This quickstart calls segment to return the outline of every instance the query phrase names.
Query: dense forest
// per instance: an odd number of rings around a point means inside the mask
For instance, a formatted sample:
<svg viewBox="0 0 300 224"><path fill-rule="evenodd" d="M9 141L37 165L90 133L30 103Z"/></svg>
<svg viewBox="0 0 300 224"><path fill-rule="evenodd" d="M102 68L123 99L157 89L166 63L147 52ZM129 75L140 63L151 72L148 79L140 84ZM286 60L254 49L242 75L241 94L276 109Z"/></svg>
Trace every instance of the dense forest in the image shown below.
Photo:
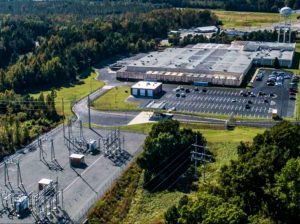
<svg viewBox="0 0 300 224"><path fill-rule="evenodd" d="M218 184L207 186L207 191L199 193L197 197L191 198L184 196L176 206L169 208L165 215L166 222L171 224L180 223L254 223L300 223L300 160L300 126L285 122L283 122L255 137L252 144L241 143L238 148L238 159L222 167L219 173L219 180Z"/></svg>
<svg viewBox="0 0 300 224"><path fill-rule="evenodd" d="M11 88L18 93L23 93L27 90L31 90L40 85L55 85L59 83L74 81L78 75L92 64L116 55L141 52L145 52L156 47L161 38L166 38L169 29L186 28L193 26L211 25L217 23L217 18L208 11L181 10L171 9L165 9L163 10L156 10L145 14L141 14L137 17L133 14L127 14L123 16L113 17L106 20L85 20L76 24L55 25L53 21L42 20L38 18L24 20L25 22L16 21L9 16L1 25L2 46L2 52L1 56L4 60L0 72L0 92ZM9 67L5 67L8 63ZM8 38L11 36L15 38Z"/></svg>
<svg viewBox="0 0 300 224"><path fill-rule="evenodd" d="M84 18L96 16L100 16L114 14L120 14L130 12L140 13L141 12L148 12L154 9L161 8L179 7L186 8L219 9L238 11L248 11L271 12L277 12L281 7L288 6L294 9L300 9L300 0L220 0L109 0L98 0L91 1L87 0L43 1L26 1L18 0L8 1L0 1L0 13L20 15L62 15L73 14L80 18Z"/></svg>
<svg viewBox="0 0 300 224"><path fill-rule="evenodd" d="M132 0L118 1L91 1L81 0L47 1L30 1L15 0L13 1L0 1L0 14L25 15L55 16L60 15L66 16L71 14L75 15L78 19L95 17L114 14L120 14L129 12L134 13L148 12L156 8L163 8L170 7L170 5L162 4L153 4L150 2L144 2Z"/></svg>

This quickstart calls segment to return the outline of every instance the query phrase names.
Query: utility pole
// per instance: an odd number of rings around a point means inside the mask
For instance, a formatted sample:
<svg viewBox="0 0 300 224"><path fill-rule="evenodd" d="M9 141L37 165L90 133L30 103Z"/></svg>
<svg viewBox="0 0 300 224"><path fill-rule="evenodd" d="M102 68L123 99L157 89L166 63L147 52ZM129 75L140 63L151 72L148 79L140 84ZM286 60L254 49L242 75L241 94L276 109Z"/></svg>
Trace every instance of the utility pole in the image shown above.
<svg viewBox="0 0 300 224"><path fill-rule="evenodd" d="M191 145L194 146L194 151L191 152L191 160L195 162L195 178L197 178L197 161L199 161L203 163L203 180L205 184L205 170L206 168L205 163L211 161L212 158L214 158L210 155L206 154L206 147L201 145L198 145L197 139L197 135L195 140L195 144ZM198 152L198 149L202 149L204 151L202 152Z"/></svg>
<svg viewBox="0 0 300 224"><path fill-rule="evenodd" d="M53 139L51 139L51 160L52 162L55 161L55 155L54 146Z"/></svg>
<svg viewBox="0 0 300 224"><path fill-rule="evenodd" d="M91 121L90 108L90 95L88 95L88 119L89 127L91 130Z"/></svg>
<svg viewBox="0 0 300 224"><path fill-rule="evenodd" d="M64 106L64 100L62 97L62 107L63 121L63 131L64 143L65 141L65 121Z"/></svg>

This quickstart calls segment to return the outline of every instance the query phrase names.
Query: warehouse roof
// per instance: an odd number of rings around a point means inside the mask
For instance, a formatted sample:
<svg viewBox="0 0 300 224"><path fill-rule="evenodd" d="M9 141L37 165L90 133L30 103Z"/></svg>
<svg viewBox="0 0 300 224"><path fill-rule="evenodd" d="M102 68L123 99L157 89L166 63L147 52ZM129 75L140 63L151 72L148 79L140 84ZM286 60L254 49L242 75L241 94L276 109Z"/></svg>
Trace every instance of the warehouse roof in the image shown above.
<svg viewBox="0 0 300 224"><path fill-rule="evenodd" d="M156 82L144 81L140 81L138 82L132 86L132 88L139 89L147 89L151 90L151 89L153 90L162 85L162 83L160 82Z"/></svg>
<svg viewBox="0 0 300 224"><path fill-rule="evenodd" d="M281 60L292 60L295 48L295 44L264 42L236 41L231 44L223 44L203 43L185 47L186 48L168 48L161 52L152 52L144 57L129 64L125 69L130 72L137 72L146 73L147 71L187 73L216 74L226 74L235 76L246 73L251 65L253 60L274 59L276 57Z"/></svg>

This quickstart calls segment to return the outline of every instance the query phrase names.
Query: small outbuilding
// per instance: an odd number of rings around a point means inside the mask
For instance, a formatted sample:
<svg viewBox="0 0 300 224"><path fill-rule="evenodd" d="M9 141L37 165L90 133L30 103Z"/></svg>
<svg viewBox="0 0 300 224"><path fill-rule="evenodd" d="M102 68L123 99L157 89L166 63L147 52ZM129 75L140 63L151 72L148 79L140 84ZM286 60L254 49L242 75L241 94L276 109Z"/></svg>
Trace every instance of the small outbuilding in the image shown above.
<svg viewBox="0 0 300 224"><path fill-rule="evenodd" d="M70 164L71 166L76 167L80 167L84 165L85 163L84 159L84 155L80 154L72 154L69 156Z"/></svg>
<svg viewBox="0 0 300 224"><path fill-rule="evenodd" d="M42 190L53 182L53 180L44 178L42 179L38 182L38 187L40 191Z"/></svg>
<svg viewBox="0 0 300 224"><path fill-rule="evenodd" d="M162 84L161 82L145 81L139 81L131 87L131 95L137 97L144 97L155 98L159 97L162 93Z"/></svg>

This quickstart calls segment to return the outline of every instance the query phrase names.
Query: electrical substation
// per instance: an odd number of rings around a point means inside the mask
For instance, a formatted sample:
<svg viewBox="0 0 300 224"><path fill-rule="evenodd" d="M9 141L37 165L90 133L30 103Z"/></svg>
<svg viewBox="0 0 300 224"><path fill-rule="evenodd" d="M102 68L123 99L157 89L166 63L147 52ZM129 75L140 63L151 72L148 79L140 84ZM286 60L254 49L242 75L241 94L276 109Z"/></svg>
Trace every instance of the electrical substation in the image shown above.
<svg viewBox="0 0 300 224"><path fill-rule="evenodd" d="M125 168L131 158L140 150L145 137L144 135L128 133L123 133L117 129L113 129L109 130L86 128L80 120L70 120L62 125L50 132L38 137L38 139L14 155L4 160L0 165L0 223L76 223L81 222L87 211L95 202L108 188L113 181Z"/></svg>

